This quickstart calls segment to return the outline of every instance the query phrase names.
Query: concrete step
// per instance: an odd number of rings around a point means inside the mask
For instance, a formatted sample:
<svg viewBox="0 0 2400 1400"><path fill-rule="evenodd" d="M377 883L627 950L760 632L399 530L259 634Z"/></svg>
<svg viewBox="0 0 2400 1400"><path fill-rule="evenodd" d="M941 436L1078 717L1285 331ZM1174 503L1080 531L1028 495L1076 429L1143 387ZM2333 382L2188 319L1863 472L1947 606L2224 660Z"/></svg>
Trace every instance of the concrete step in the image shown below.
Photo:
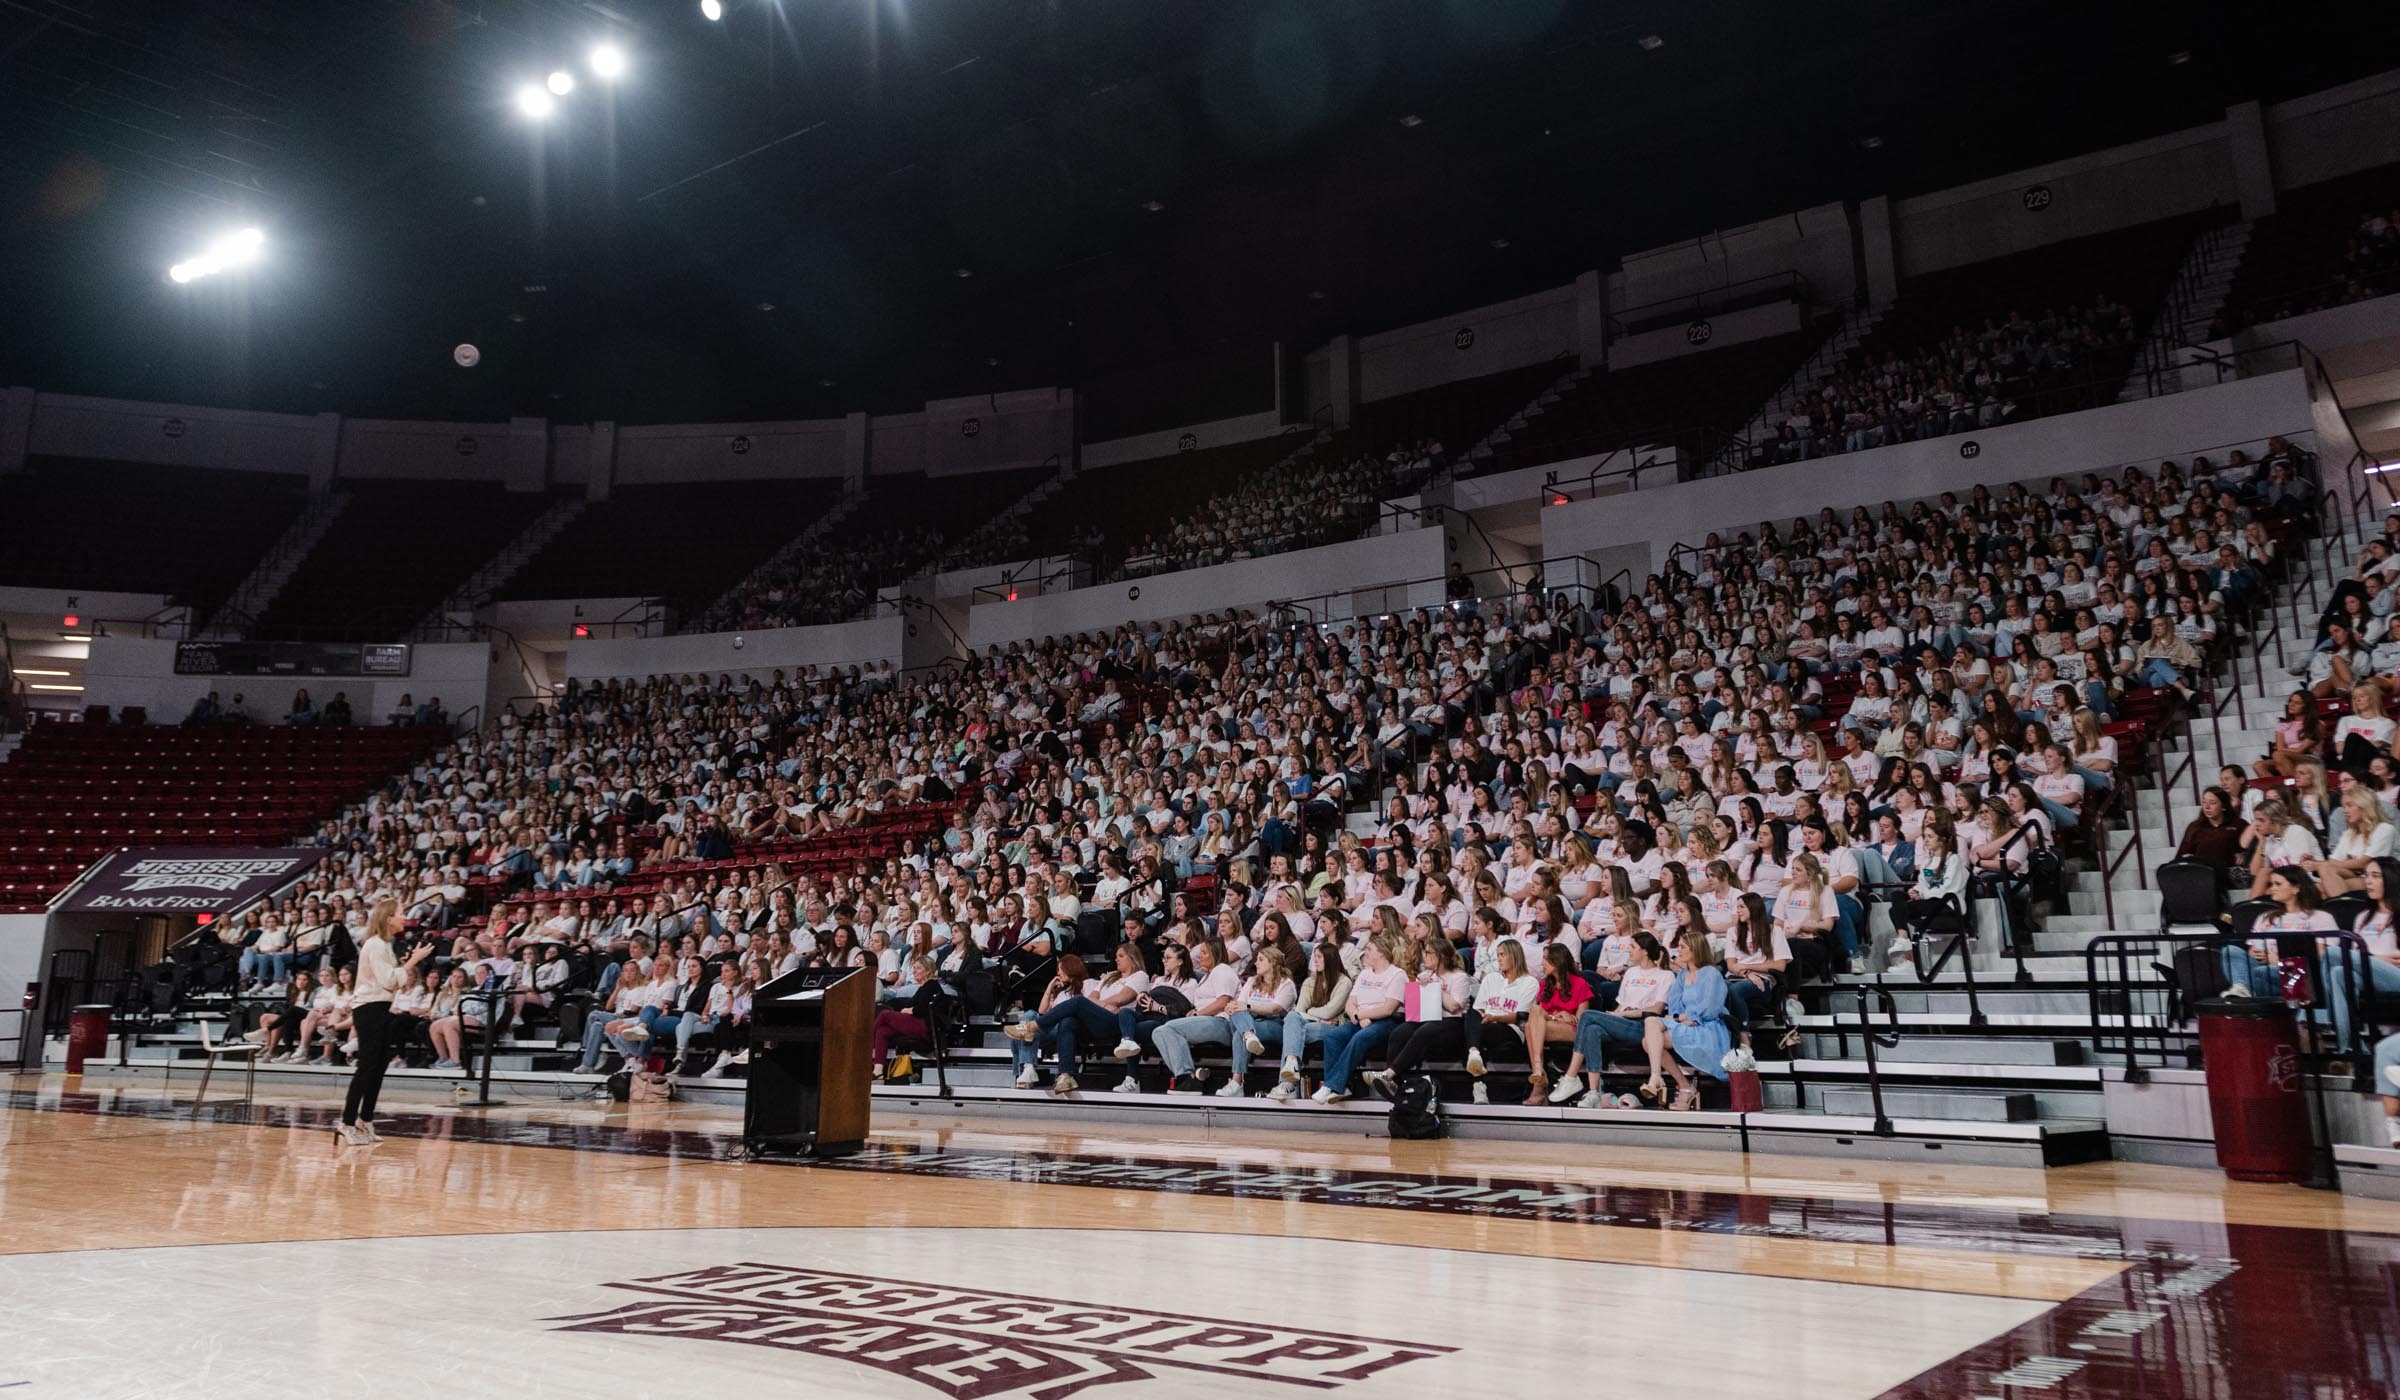
<svg viewBox="0 0 2400 1400"><path fill-rule="evenodd" d="M2085 1046L2078 1041L2020 1037L1910 1035L1904 1033L1897 1046L1879 1052L1879 1058L1923 1064L2078 1066L2086 1063Z"/></svg>
<svg viewBox="0 0 2400 1400"><path fill-rule="evenodd" d="M1887 1117L1982 1122L2029 1122L2039 1115L2035 1095L2024 1091L1967 1089L1951 1090L1896 1088L1883 1091L1883 1107ZM1820 1106L1825 1113L1872 1117L1875 1097L1864 1087L1840 1087L1823 1090Z"/></svg>

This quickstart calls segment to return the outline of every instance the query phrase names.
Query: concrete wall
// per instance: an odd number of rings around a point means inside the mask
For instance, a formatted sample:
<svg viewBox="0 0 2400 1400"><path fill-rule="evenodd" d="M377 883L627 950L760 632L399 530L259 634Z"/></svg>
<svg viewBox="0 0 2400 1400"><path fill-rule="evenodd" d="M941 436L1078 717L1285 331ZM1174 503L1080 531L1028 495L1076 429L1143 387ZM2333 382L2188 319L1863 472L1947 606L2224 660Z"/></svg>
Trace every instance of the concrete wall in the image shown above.
<svg viewBox="0 0 2400 1400"><path fill-rule="evenodd" d="M1691 355L1800 331L1803 323L1801 308L1796 302L1786 301L1718 314L1694 317L1689 322L1619 338L1606 351L1609 368L1620 369ZM1706 339L1696 339L1698 326L1706 326Z"/></svg>
<svg viewBox="0 0 2400 1400"><path fill-rule="evenodd" d="M320 705L337 691L346 692L360 723L379 723L405 693L421 702L438 695L453 717L486 702L493 664L489 649L482 643L417 644L412 651L412 674L404 678L256 676L181 676L174 674L174 640L100 636L91 641L82 703L115 707L143 705L154 722L176 723L211 689L229 698L244 693L251 711L266 720L282 715L297 688L305 686Z"/></svg>
<svg viewBox="0 0 2400 1400"><path fill-rule="evenodd" d="M243 412L189 405L161 404L45 393L36 394L26 444L29 453L308 476L317 432L317 420L310 416Z"/></svg>
<svg viewBox="0 0 2400 1400"><path fill-rule="evenodd" d="M489 482L506 482L511 459L510 424L389 420L345 420L340 427L339 477L347 479L405 478Z"/></svg>
<svg viewBox="0 0 2400 1400"><path fill-rule="evenodd" d="M888 662L896 667L903 663L904 618L894 615L847 623L735 633L718 633L652 638L595 638L569 643L565 657L565 675L582 679L704 672L746 671L763 675L780 667L788 672L809 665L823 667Z"/></svg>
<svg viewBox="0 0 2400 1400"><path fill-rule="evenodd" d="M1477 377L1577 354L1578 349L1577 288L1570 285L1451 316L1359 338L1356 342L1358 402L1374 401L1457 380Z"/></svg>
<svg viewBox="0 0 2400 1400"><path fill-rule="evenodd" d="M1277 434L1284 429L1277 412L1271 411L1085 444L1080 454L1080 468L1086 471L1130 462L1153 460L1189 450L1199 450L1252 441ZM1295 436L1294 446L1302 440Z"/></svg>
<svg viewBox="0 0 2400 1400"><path fill-rule="evenodd" d="M1277 556L1020 599L982 602L970 608L967 638L978 649L997 643L1102 630L1131 621L1174 619L1340 592L1350 597L1321 606L1346 617L1352 610L1377 612L1439 601L1449 550L1444 530L1429 528L1292 552ZM1430 589L1389 591L1385 585L1432 579Z"/></svg>
<svg viewBox="0 0 2400 1400"><path fill-rule="evenodd" d="M1637 545L1648 557L1641 576L1659 569L1676 543L1698 543L1711 531L1729 532L1815 514L1822 507L1922 498L1983 483L2046 481L2052 476L2221 451L2278 434L2309 441L2314 419L2302 373L2294 370L2219 386L1989 430L1655 488L1550 507L1542 515L1545 556L1586 554L1629 562Z"/></svg>
<svg viewBox="0 0 2400 1400"><path fill-rule="evenodd" d="M1674 299L1714 293L1756 279L1797 273L1822 304L1848 299L1857 289L1848 216L1840 204L1826 204L1734 228L1713 231L1624 257L1622 271L1612 278L1608 294L1609 313L1619 316Z"/></svg>
<svg viewBox="0 0 2400 1400"><path fill-rule="evenodd" d="M2234 203L2238 200L2223 122L2218 122L1894 203L1893 214L1901 273L1908 277L1994 258L2044 245ZM2028 190L2046 189L2046 202L2028 203Z"/></svg>
<svg viewBox="0 0 2400 1400"><path fill-rule="evenodd" d="M39 977L48 915L38 914L0 915L0 1004L13 1008L20 1005L26 985ZM19 1058L22 1047L13 1041L0 1041L0 1065L11 1065ZM37 1028L26 1028L26 1034L39 1037ZM18 1018L11 1018L11 1034L15 1033Z"/></svg>
<svg viewBox="0 0 2400 1400"><path fill-rule="evenodd" d="M2282 189L2293 189L2400 160L2400 70L2395 70L2273 105L2266 109L2267 140L2277 182Z"/></svg>

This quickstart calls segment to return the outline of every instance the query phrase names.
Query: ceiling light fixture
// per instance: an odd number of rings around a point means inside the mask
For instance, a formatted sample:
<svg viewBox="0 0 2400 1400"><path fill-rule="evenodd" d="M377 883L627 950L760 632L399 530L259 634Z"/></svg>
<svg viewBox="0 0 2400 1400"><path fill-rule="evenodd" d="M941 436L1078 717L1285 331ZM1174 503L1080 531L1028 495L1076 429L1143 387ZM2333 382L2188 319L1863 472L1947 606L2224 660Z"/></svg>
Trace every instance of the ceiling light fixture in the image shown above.
<svg viewBox="0 0 2400 1400"><path fill-rule="evenodd" d="M971 278L974 275L972 269L962 266L954 269L954 276L962 280Z"/></svg>
<svg viewBox="0 0 2400 1400"><path fill-rule="evenodd" d="M1511 246L1510 240L1504 237L1494 237L1490 242L1490 247L1496 250L1504 250Z"/></svg>
<svg viewBox="0 0 2400 1400"><path fill-rule="evenodd" d="M545 80L545 85L551 94L561 97L567 96L574 90L576 83L573 75L562 69L551 72Z"/></svg>
<svg viewBox="0 0 2400 1400"><path fill-rule="evenodd" d="M776 310L776 304L770 301L761 301L756 304L756 309L763 313L770 313Z"/></svg>
<svg viewBox="0 0 2400 1400"><path fill-rule="evenodd" d="M1646 52L1653 52L1663 47L1665 41L1660 35L1653 33L1644 35L1637 39L1637 46Z"/></svg>
<svg viewBox="0 0 2400 1400"><path fill-rule="evenodd" d="M262 253L265 235L260 228L246 227L217 237L201 254L172 265L168 270L169 278L179 284L214 275L229 269L245 266L257 260Z"/></svg>
<svg viewBox="0 0 2400 1400"><path fill-rule="evenodd" d="M1414 129L1423 125L1423 118L1417 114L1412 113L1401 116L1398 120L1400 125L1405 128Z"/></svg>
<svg viewBox="0 0 2400 1400"><path fill-rule="evenodd" d="M1864 149L1871 150L1881 149L1884 144L1883 138L1878 135L1869 135L1861 140L1860 144Z"/></svg>
<svg viewBox="0 0 2400 1400"><path fill-rule="evenodd" d="M2171 66L2181 66L2189 63L2193 57L2189 50L2180 50L2169 54L2166 61Z"/></svg>
<svg viewBox="0 0 2400 1400"><path fill-rule="evenodd" d="M84 691L85 687L77 684L61 684L33 683L28 685L28 689L35 691L52 692L80 693Z"/></svg>
<svg viewBox="0 0 2400 1400"><path fill-rule="evenodd" d="M609 80L623 76L628 65L623 50L613 43L603 43L594 47L588 56L588 65L595 76Z"/></svg>
<svg viewBox="0 0 2400 1400"><path fill-rule="evenodd" d="M1144 202L1141 207L1148 212L1155 213L1162 212L1166 206L1160 201L1156 199L1151 199Z"/></svg>
<svg viewBox="0 0 2400 1400"><path fill-rule="evenodd" d="M31 676L61 678L69 676L70 672L64 670L40 669L17 667L13 673L19 676Z"/></svg>
<svg viewBox="0 0 2400 1400"><path fill-rule="evenodd" d="M554 112L555 102L550 92L539 84L527 83L519 88L515 96L515 104L522 115L533 120L545 119Z"/></svg>
<svg viewBox="0 0 2400 1400"><path fill-rule="evenodd" d="M706 19L712 22L722 20L724 10L721 0L700 0L700 11Z"/></svg>

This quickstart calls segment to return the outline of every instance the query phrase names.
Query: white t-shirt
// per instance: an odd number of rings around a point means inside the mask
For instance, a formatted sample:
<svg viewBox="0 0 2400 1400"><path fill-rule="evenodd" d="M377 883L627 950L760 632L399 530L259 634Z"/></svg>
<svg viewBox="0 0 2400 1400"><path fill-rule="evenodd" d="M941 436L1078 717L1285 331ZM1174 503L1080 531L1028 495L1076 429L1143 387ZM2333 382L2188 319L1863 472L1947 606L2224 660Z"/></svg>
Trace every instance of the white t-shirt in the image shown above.
<svg viewBox="0 0 2400 1400"><path fill-rule="evenodd" d="M1241 983L1239 975L1230 964L1219 964L1201 979L1190 997L1196 1010L1217 998L1232 998L1239 992ZM1235 1007L1229 1002L1215 1014L1226 1015Z"/></svg>
<svg viewBox="0 0 2400 1400"><path fill-rule="evenodd" d="M1495 970L1485 974L1476 991L1473 1004L1477 1011L1492 1015L1517 1015L1530 1010L1539 999L1539 981L1529 974L1510 980Z"/></svg>
<svg viewBox="0 0 2400 1400"><path fill-rule="evenodd" d="M1674 977L1672 970L1660 967L1628 968L1620 982L1615 1010L1616 1014L1629 1016L1665 1005Z"/></svg>

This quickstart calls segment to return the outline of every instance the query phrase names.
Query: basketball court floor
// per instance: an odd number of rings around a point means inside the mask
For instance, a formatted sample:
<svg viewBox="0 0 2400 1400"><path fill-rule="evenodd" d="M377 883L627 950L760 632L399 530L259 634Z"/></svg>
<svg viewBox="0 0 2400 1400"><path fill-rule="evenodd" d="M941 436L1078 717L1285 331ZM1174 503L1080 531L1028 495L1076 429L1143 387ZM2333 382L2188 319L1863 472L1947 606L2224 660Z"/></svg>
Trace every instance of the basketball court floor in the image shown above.
<svg viewBox="0 0 2400 1400"><path fill-rule="evenodd" d="M741 1161L735 1111L706 1106L528 1102L483 1111L387 1100L380 1147L343 1147L330 1131L338 1093L262 1092L255 1106L55 1076L0 1079L0 1400L101 1397L763 1395L1140 1400L1422 1396L1925 1397L2387 1397L2400 1393L2400 1204L2224 1181L2217 1173L2110 1163L2048 1171L1471 1141L1428 1142L1146 1127L1120 1133L881 1115L868 1153L827 1164Z"/></svg>

